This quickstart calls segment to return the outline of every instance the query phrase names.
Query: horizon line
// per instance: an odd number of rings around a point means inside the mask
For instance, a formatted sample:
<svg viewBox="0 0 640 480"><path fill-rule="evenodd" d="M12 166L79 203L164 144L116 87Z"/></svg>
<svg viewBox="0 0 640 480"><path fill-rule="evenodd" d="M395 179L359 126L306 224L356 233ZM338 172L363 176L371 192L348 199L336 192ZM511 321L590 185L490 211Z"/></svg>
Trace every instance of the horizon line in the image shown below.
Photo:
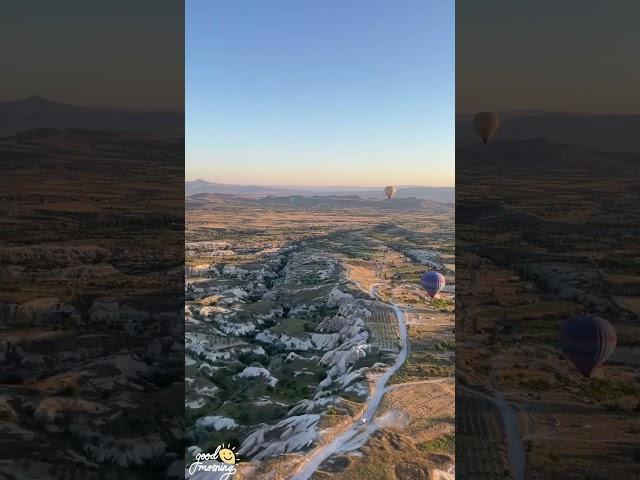
<svg viewBox="0 0 640 480"><path fill-rule="evenodd" d="M78 103L68 103L40 95L34 94L22 98L4 99L0 99L0 103L15 102L25 102L30 100L43 101L48 103L74 107L96 109L115 111L135 112L140 113L169 113L182 114L186 116L186 110L184 107L181 109L175 109L166 107L146 108L132 107L110 106L93 105Z"/></svg>
<svg viewBox="0 0 640 480"><path fill-rule="evenodd" d="M276 184L243 183L233 183L219 182L208 180L200 177L195 179L185 179L185 184L189 182L203 181L212 184L229 186L234 187L265 187L288 188L338 188L342 189L355 188L383 188L389 185L395 186L397 188L455 188L455 185L443 185L437 186L433 185L411 184L393 184L393 183L385 185L380 184L372 185L316 185Z"/></svg>
<svg viewBox="0 0 640 480"><path fill-rule="evenodd" d="M454 116L463 116L474 115L482 111L490 111L501 114L520 114L523 116L538 116L544 114L562 115L603 116L639 116L640 112L622 112L600 111L586 111L564 110L529 109L523 108L521 109L508 109L486 110L462 111L456 111Z"/></svg>

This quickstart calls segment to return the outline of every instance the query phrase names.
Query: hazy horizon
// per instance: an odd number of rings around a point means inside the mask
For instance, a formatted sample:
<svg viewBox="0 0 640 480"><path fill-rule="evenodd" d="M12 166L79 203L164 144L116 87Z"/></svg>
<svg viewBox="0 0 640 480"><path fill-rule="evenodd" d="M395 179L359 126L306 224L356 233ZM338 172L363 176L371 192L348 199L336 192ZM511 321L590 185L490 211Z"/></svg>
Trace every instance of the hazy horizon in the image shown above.
<svg viewBox="0 0 640 480"><path fill-rule="evenodd" d="M185 183L200 181L204 181L209 183L241 187L252 186L268 187L287 188L307 188L328 189L332 188L341 189L361 189L384 188L388 184L371 184L367 185L361 184L344 184L346 185L332 184L321 185L319 184L298 184L260 183L251 182L247 183L243 183L223 182L199 177L197 178L185 178ZM455 185L436 185L414 184L400 184L398 185L393 185L397 188L455 188Z"/></svg>
<svg viewBox="0 0 640 480"><path fill-rule="evenodd" d="M237 184L365 186L418 183L436 186L454 185L454 5L449 2L406 0L394 3L375 1L305 3L283 0L274 5L266 2L214 3L195 0L186 4L186 75L186 179L215 178L216 182Z"/></svg>
<svg viewBox="0 0 640 480"><path fill-rule="evenodd" d="M185 180L185 196L189 197L200 194L208 194L228 196L251 197L259 198L270 197L286 198L291 197L321 197L325 198L334 197L349 198L354 196L363 199L386 199L385 189L386 185L333 185L257 184L235 184L211 182L203 179ZM438 186L404 185L396 185L396 191L395 198L402 199L412 199L425 200L443 203L455 203L455 187L451 186L444 187Z"/></svg>
<svg viewBox="0 0 640 480"><path fill-rule="evenodd" d="M95 103L82 103L74 101L69 102L55 96L47 96L43 95L36 93L16 98L14 97L10 98L0 97L0 104L11 102L17 103L31 101L29 100L39 99L45 102L73 107L89 109L120 111L138 113L171 113L184 114L184 108L164 107L165 106L155 107L151 106L149 107L133 106L135 107L102 105Z"/></svg>

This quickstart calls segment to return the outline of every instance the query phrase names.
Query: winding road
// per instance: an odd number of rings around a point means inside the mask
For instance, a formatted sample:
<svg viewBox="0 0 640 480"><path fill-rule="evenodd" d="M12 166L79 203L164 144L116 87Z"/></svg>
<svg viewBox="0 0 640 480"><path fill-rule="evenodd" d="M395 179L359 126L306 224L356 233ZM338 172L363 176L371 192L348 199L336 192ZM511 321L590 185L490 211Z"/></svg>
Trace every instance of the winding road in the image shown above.
<svg viewBox="0 0 640 480"><path fill-rule="evenodd" d="M345 444L358 435L358 440L364 440L377 429L373 418L387 389L386 385L391 376L398 370L407 358L408 352L407 330L404 311L394 304L385 304L392 308L398 321L401 344L401 349L395 363L376 379L374 388L369 396L363 417L367 419L367 424L361 426L359 418L354 421L353 425L329 443L320 447L305 457L305 461L298 468L290 480L308 480L317 470L322 463L333 454L343 451ZM381 301L374 286L370 288L369 293L372 298Z"/></svg>

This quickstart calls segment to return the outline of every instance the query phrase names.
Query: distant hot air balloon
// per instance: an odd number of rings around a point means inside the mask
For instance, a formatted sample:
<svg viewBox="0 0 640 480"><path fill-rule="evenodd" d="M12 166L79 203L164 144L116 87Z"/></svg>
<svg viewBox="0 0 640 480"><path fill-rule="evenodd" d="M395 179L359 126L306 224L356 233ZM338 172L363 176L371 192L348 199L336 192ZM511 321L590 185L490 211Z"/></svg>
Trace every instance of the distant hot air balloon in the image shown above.
<svg viewBox="0 0 640 480"><path fill-rule="evenodd" d="M617 342L617 336L614 327L607 321L597 316L589 315L578 315L565 320L561 327L559 334L560 345L565 355L574 365L579 372L586 377L590 377L595 369L604 363L614 350Z"/></svg>
<svg viewBox="0 0 640 480"><path fill-rule="evenodd" d="M390 199L394 196L396 192L396 188L393 186L386 186L384 190L386 196Z"/></svg>
<svg viewBox="0 0 640 480"><path fill-rule="evenodd" d="M438 272L431 271L426 273L422 275L421 279L421 283L423 287L427 293L431 298L435 298L437 294L441 291L445 284L445 277Z"/></svg>
<svg viewBox="0 0 640 480"><path fill-rule="evenodd" d="M491 139L498 129L500 125L500 119L497 113L490 112L481 112L476 114L473 120L473 126L482 139L484 143Z"/></svg>

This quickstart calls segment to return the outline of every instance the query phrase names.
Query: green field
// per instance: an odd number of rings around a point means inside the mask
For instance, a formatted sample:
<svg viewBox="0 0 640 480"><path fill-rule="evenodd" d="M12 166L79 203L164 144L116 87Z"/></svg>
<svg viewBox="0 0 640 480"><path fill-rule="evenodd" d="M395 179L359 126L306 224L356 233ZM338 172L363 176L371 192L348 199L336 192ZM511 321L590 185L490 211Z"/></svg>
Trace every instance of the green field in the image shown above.
<svg viewBox="0 0 640 480"><path fill-rule="evenodd" d="M423 450L430 452L440 452L444 453L451 454L455 453L455 436L451 435L446 435L435 439L431 441L424 442L417 444L417 447Z"/></svg>

